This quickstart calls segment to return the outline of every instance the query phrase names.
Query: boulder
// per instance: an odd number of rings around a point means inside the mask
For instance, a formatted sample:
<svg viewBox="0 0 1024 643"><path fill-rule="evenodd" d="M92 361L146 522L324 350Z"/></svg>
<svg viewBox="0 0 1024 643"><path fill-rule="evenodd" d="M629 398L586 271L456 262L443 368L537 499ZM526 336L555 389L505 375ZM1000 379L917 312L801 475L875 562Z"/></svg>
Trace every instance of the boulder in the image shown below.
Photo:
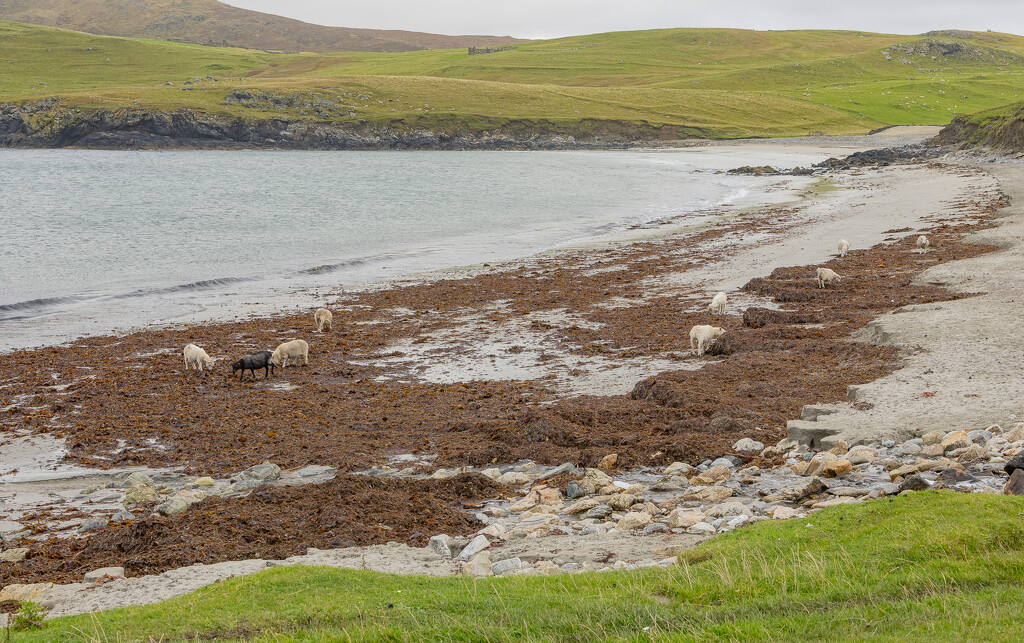
<svg viewBox="0 0 1024 643"><path fill-rule="evenodd" d="M455 539L445 534L440 534L430 538L428 542L427 547L438 554L441 558L448 559L453 557L453 548L455 545Z"/></svg>
<svg viewBox="0 0 1024 643"><path fill-rule="evenodd" d="M663 474L667 476L688 475L693 471L693 467L687 463L679 462L674 462L669 465L663 470Z"/></svg>
<svg viewBox="0 0 1024 643"><path fill-rule="evenodd" d="M626 511L639 500L637 497L631 494L622 493L615 496L608 500L608 506L617 511Z"/></svg>
<svg viewBox="0 0 1024 643"><path fill-rule="evenodd" d="M600 504L598 501L592 498L587 498L580 500L565 509L565 513L569 515L573 515L589 511Z"/></svg>
<svg viewBox="0 0 1024 643"><path fill-rule="evenodd" d="M909 475L899 486L900 492L907 491L919 491L927 489L931 486L926 480L917 475Z"/></svg>
<svg viewBox="0 0 1024 643"><path fill-rule="evenodd" d="M485 535L478 535L463 549L458 556L459 559L465 561L473 557L477 554L487 549L490 545L490 541Z"/></svg>
<svg viewBox="0 0 1024 643"><path fill-rule="evenodd" d="M745 515L752 515L750 508L746 505L740 502L734 501L711 506L706 512L706 515L714 518L718 518L730 516Z"/></svg>
<svg viewBox="0 0 1024 643"><path fill-rule="evenodd" d="M936 444L940 444L944 438L944 434L942 432L934 430L924 434L921 438L924 446L928 446Z"/></svg>
<svg viewBox="0 0 1024 643"><path fill-rule="evenodd" d="M1021 453L1012 457L1004 466L1003 468L1006 473L1012 476L1013 472L1019 469L1024 469L1024 453Z"/></svg>
<svg viewBox="0 0 1024 643"><path fill-rule="evenodd" d="M508 511L512 513L517 513L526 511L532 508L538 504L536 495L530 494L519 500L508 507Z"/></svg>
<svg viewBox="0 0 1024 643"><path fill-rule="evenodd" d="M482 551L461 565L461 571L464 575L478 577L492 576L494 573L492 569L492 563L488 551Z"/></svg>
<svg viewBox="0 0 1024 643"><path fill-rule="evenodd" d="M150 487L155 487L154 480L148 474L141 472L134 472L127 476L124 482L125 486L130 488L134 485L139 484Z"/></svg>
<svg viewBox="0 0 1024 643"><path fill-rule="evenodd" d="M699 485L708 485L723 481L732 476L732 468L722 465L713 465L702 473L690 479L690 484Z"/></svg>
<svg viewBox="0 0 1024 643"><path fill-rule="evenodd" d="M206 476L208 477L200 477L194 482L198 485L202 487L211 487L215 485L214 478Z"/></svg>
<svg viewBox="0 0 1024 643"><path fill-rule="evenodd" d="M21 547L23 548L12 548L0 552L0 561L5 562L19 562L25 559L29 551L29 548Z"/></svg>
<svg viewBox="0 0 1024 643"><path fill-rule="evenodd" d="M123 502L125 506L157 501L160 497L159 493L156 489L149 485L138 483L129 487L125 494Z"/></svg>
<svg viewBox="0 0 1024 643"><path fill-rule="evenodd" d="M687 528L685 532L700 535L714 535L716 532L715 528L710 524L706 522L699 522Z"/></svg>
<svg viewBox="0 0 1024 643"><path fill-rule="evenodd" d="M157 506L156 509L160 514L168 516L181 514L188 510L191 504L184 499L179 497L174 497Z"/></svg>
<svg viewBox="0 0 1024 643"><path fill-rule="evenodd" d="M100 517L91 517L83 521L78 528L79 533L95 530L103 527L110 523L108 519Z"/></svg>
<svg viewBox="0 0 1024 643"><path fill-rule="evenodd" d="M498 483L511 486L521 486L530 482L529 476L521 472L514 472L510 471L503 474L497 479Z"/></svg>
<svg viewBox="0 0 1024 643"><path fill-rule="evenodd" d="M641 512L628 512L620 519L616 525L616 529L623 531L635 530L644 528L650 523L652 518L650 514Z"/></svg>
<svg viewBox="0 0 1024 643"><path fill-rule="evenodd" d="M839 459L835 454L825 451L816 454L811 460L804 474L805 475L818 475L826 463Z"/></svg>
<svg viewBox="0 0 1024 643"><path fill-rule="evenodd" d="M962 431L955 431L950 433L942 440L941 444L945 452L953 451L953 450L969 446L973 444L966 431L961 430Z"/></svg>
<svg viewBox="0 0 1024 643"><path fill-rule="evenodd" d="M811 479L792 485L783 488L776 493L765 496L764 500L767 502L786 501L791 502L797 502L807 497L822 492L828 488L825 484L818 476Z"/></svg>
<svg viewBox="0 0 1024 643"><path fill-rule="evenodd" d="M1014 470L1004 487L1001 493L1008 495L1024 495L1024 468L1019 468Z"/></svg>
<svg viewBox="0 0 1024 643"><path fill-rule="evenodd" d="M605 456L601 459L597 465L597 468L602 469L609 470L613 468L616 464L618 458L618 454L610 454Z"/></svg>
<svg viewBox="0 0 1024 643"><path fill-rule="evenodd" d="M675 509L667 516L667 523L670 528L687 528L704 520L705 514L695 510L679 509Z"/></svg>
<svg viewBox="0 0 1024 643"><path fill-rule="evenodd" d="M890 471L889 470L890 480L895 481L897 478L904 477L918 473L919 471L918 466L908 464L906 465L900 466Z"/></svg>
<svg viewBox="0 0 1024 643"><path fill-rule="evenodd" d="M493 575L498 576L509 572L513 572L521 569L525 567L523 561L517 557L496 561L491 564L491 568Z"/></svg>
<svg viewBox="0 0 1024 643"><path fill-rule="evenodd" d="M827 477L837 477L849 473L852 469L852 463L846 459L837 459L825 464L822 471L823 475Z"/></svg>
<svg viewBox="0 0 1024 643"><path fill-rule="evenodd" d="M790 507L782 506L778 506L772 511L771 515L773 519L778 519L780 520L794 518L802 515L799 510Z"/></svg>
<svg viewBox="0 0 1024 643"><path fill-rule="evenodd" d="M575 481L570 481L567 485L565 493L566 498L571 499L579 498L588 494L581 484Z"/></svg>
<svg viewBox="0 0 1024 643"><path fill-rule="evenodd" d="M693 486L686 489L682 496L683 500L712 501L720 500L733 496L733 490L719 485L714 485L710 486Z"/></svg>
<svg viewBox="0 0 1024 643"><path fill-rule="evenodd" d="M566 462L544 473L536 478L539 480L543 480L560 475L573 472L576 468L574 464L569 462Z"/></svg>
<svg viewBox="0 0 1024 643"><path fill-rule="evenodd" d="M609 516L614 511L606 505L598 505L589 510L584 516L585 519L595 519L600 520Z"/></svg>
<svg viewBox="0 0 1024 643"><path fill-rule="evenodd" d="M764 450L765 446L763 443L747 438L742 438L731 447L735 451L743 453L759 453Z"/></svg>
<svg viewBox="0 0 1024 643"><path fill-rule="evenodd" d="M586 468L583 479L578 482L587 494L591 494L600 489L613 483L613 479L605 473L595 468Z"/></svg>
<svg viewBox="0 0 1024 643"><path fill-rule="evenodd" d="M238 477L258 481L273 481L279 479L281 475L281 470L278 465L268 462L253 466L240 473Z"/></svg>

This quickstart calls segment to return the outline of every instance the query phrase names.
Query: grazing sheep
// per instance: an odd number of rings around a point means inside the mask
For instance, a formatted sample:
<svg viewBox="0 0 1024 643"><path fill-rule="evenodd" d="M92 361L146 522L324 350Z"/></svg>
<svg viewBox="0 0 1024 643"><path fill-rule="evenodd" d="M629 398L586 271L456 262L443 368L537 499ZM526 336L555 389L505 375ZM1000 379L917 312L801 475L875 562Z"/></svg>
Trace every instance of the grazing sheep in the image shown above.
<svg viewBox="0 0 1024 643"><path fill-rule="evenodd" d="M829 268L818 268L816 272L818 287L823 288L834 281L841 281L841 276Z"/></svg>
<svg viewBox="0 0 1024 643"><path fill-rule="evenodd" d="M332 313L328 310L324 308L320 308L315 313L314 318L318 333L319 332L324 332L325 328L330 331L332 324Z"/></svg>
<svg viewBox="0 0 1024 643"><path fill-rule="evenodd" d="M837 248L839 257L845 257L849 251L850 247L848 242L844 239L842 239L837 243Z"/></svg>
<svg viewBox="0 0 1024 643"><path fill-rule="evenodd" d="M916 244L919 249L922 253L926 253L929 251L930 243L928 238L924 235L920 235L916 240Z"/></svg>
<svg viewBox="0 0 1024 643"><path fill-rule="evenodd" d="M205 350L193 344L188 344L183 350L183 354L185 365L185 370L188 371L192 365L201 372L205 369L212 372L215 360L208 355Z"/></svg>
<svg viewBox="0 0 1024 643"><path fill-rule="evenodd" d="M712 314L724 314L727 300L727 296L725 292L718 292L713 298L709 306L709 312Z"/></svg>
<svg viewBox="0 0 1024 643"><path fill-rule="evenodd" d="M273 352L269 362L278 367L284 367L297 362L300 358L303 366L308 364L308 355L309 347L307 342L301 339L281 343Z"/></svg>
<svg viewBox="0 0 1024 643"><path fill-rule="evenodd" d="M689 333L691 350L695 350L695 354L699 356L704 354L709 347L720 337L726 332L723 328L706 325L695 325Z"/></svg>
<svg viewBox="0 0 1024 643"><path fill-rule="evenodd" d="M265 379L268 378L270 373L274 372L274 364L271 362L272 352L268 350L264 350L252 354L246 355L234 362L232 366L232 374L237 371L241 370L239 381L242 381L245 370L250 370L255 380L255 369L260 368L264 368L265 372Z"/></svg>

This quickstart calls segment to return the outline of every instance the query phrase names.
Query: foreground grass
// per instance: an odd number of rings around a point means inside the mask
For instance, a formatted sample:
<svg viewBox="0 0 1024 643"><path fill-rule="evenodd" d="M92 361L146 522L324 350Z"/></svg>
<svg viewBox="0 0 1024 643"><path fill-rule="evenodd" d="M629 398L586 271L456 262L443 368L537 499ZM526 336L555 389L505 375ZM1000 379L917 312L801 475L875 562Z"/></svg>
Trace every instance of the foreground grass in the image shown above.
<svg viewBox="0 0 1024 643"><path fill-rule="evenodd" d="M16 637L17 641L240 640L271 641L323 641L346 640L395 641L810 640L1016 640L1019 606L1024 598L1024 498L922 491L913 495L830 509L801 520L762 523L715 539L682 555L679 566L628 572L489 579L404 577L322 568L276 568L260 574L231 580L158 605L52 620L41 631Z"/></svg>
<svg viewBox="0 0 1024 643"><path fill-rule="evenodd" d="M663 138L768 136L861 133L888 124L947 124L954 116L1024 100L1024 38L1007 34L960 33L956 35L914 36L819 30L766 32L720 29L679 29L608 33L527 43L513 50L469 57L463 49L386 53L288 54L89 35L44 27L0 21L0 98L14 103L61 95L67 105L89 108L187 109L258 119L286 117L313 120L323 118L299 109L268 103L256 109L226 102L225 95L238 88L281 94L310 93L345 104L330 120L344 124L457 132L480 132L521 122L542 123L541 129L595 133L593 122L614 124L620 128L655 128ZM952 45L962 49L943 54Z"/></svg>

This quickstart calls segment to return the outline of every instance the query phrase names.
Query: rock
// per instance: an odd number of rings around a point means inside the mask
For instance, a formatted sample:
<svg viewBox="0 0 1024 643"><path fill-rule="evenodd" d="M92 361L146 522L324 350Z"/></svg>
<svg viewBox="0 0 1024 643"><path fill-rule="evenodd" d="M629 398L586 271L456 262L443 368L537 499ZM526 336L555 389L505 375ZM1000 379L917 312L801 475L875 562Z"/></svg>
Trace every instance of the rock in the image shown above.
<svg viewBox="0 0 1024 643"><path fill-rule="evenodd" d="M1024 495L1024 467L1014 470L1002 491L1003 494L1010 495Z"/></svg>
<svg viewBox="0 0 1024 643"><path fill-rule="evenodd" d="M824 451L814 455L804 475L818 475L826 463L839 459L837 455L827 451Z"/></svg>
<svg viewBox="0 0 1024 643"><path fill-rule="evenodd" d="M735 468L738 464L737 459L733 457L726 456L717 459L711 462L710 467L725 467L730 469ZM740 463L743 461L739 461Z"/></svg>
<svg viewBox="0 0 1024 643"><path fill-rule="evenodd" d="M99 517L91 517L82 522L78 529L79 533L95 530L105 526L109 523L108 519Z"/></svg>
<svg viewBox="0 0 1024 643"><path fill-rule="evenodd" d="M196 484L203 487L211 487L215 485L214 478L206 476L208 477L204 477L198 478L195 482Z"/></svg>
<svg viewBox="0 0 1024 643"><path fill-rule="evenodd" d="M781 500L792 502L796 502L811 495L820 493L828 488L820 478L814 477L806 481L785 487L775 494L770 494L763 499L768 502L773 502Z"/></svg>
<svg viewBox="0 0 1024 643"><path fill-rule="evenodd" d="M651 522L651 514L640 512L628 512L616 525L616 529L623 531L641 529L646 526Z"/></svg>
<svg viewBox="0 0 1024 643"><path fill-rule="evenodd" d="M894 481L898 478L918 473L919 471L917 466L908 464L889 471L890 480Z"/></svg>
<svg viewBox="0 0 1024 643"><path fill-rule="evenodd" d="M968 438L977 445L984 445L993 437L992 433L986 430L975 430L968 432Z"/></svg>
<svg viewBox="0 0 1024 643"><path fill-rule="evenodd" d="M1024 422L1022 422L1017 424L1012 428L1006 431L1003 435L1010 443L1014 443L1024 441Z"/></svg>
<svg viewBox="0 0 1024 643"><path fill-rule="evenodd" d="M496 481L501 476L501 472L499 468L492 467L482 471L481 474L490 478Z"/></svg>
<svg viewBox="0 0 1024 643"><path fill-rule="evenodd" d="M279 479L281 474L281 468L277 465L269 462L265 462L261 464L252 466L239 474L239 477L250 480L261 481L273 481Z"/></svg>
<svg viewBox="0 0 1024 643"><path fill-rule="evenodd" d="M968 436L967 432L962 430L949 433L941 442L944 452L948 452L960 448L969 446L973 443Z"/></svg>
<svg viewBox="0 0 1024 643"><path fill-rule="evenodd" d="M480 534L497 540L506 538L507 532L506 528L500 523L496 522L487 526L478 532Z"/></svg>
<svg viewBox="0 0 1024 643"><path fill-rule="evenodd" d="M840 439L829 451L831 454L838 456L842 456L846 454L849 450L848 443Z"/></svg>
<svg viewBox="0 0 1024 643"><path fill-rule="evenodd" d="M148 474L141 472L134 472L127 476L124 482L125 486L130 488L135 485L139 484L150 487L155 487L155 484L153 480Z"/></svg>
<svg viewBox="0 0 1024 643"><path fill-rule="evenodd" d="M925 434L921 438L924 446L928 446L941 443L945 435L942 432L933 430Z"/></svg>
<svg viewBox="0 0 1024 643"><path fill-rule="evenodd" d="M667 476L688 475L693 471L693 467L687 463L679 462L673 462L664 469L662 473Z"/></svg>
<svg viewBox="0 0 1024 643"><path fill-rule="evenodd" d="M687 528L686 531L688 533L702 535L714 535L716 532L715 528L710 524L706 522L699 522Z"/></svg>
<svg viewBox="0 0 1024 643"><path fill-rule="evenodd" d="M181 514L188 510L190 503L183 499L178 497L174 497L157 506L156 511L163 515L169 516Z"/></svg>
<svg viewBox="0 0 1024 643"><path fill-rule="evenodd" d="M976 478L965 472L954 468L948 468L941 471L936 479L949 484L954 484L962 482L972 482L976 481Z"/></svg>
<svg viewBox="0 0 1024 643"><path fill-rule="evenodd" d="M641 510L642 512L647 513L653 517L661 514L662 512L660 508L655 504L651 502L645 502ZM634 511L638 505L634 505L632 508Z"/></svg>
<svg viewBox="0 0 1024 643"><path fill-rule="evenodd" d="M478 577L490 576L494 575L490 558L489 552L483 551L474 556L472 559L462 564L461 570L464 575Z"/></svg>
<svg viewBox="0 0 1024 643"><path fill-rule="evenodd" d="M617 511L626 511L639 500L637 497L631 494L622 493L611 498L608 502L608 506Z"/></svg>
<svg viewBox="0 0 1024 643"><path fill-rule="evenodd" d="M509 514L509 512L502 508L498 507L486 507L482 512L485 516L492 517L507 517Z"/></svg>
<svg viewBox="0 0 1024 643"><path fill-rule="evenodd" d="M546 472L538 477L537 480L545 480L556 476L573 472L576 468L574 464L569 462L566 462Z"/></svg>
<svg viewBox="0 0 1024 643"><path fill-rule="evenodd" d="M456 544L454 538L445 534L440 534L431 537L428 542L427 547L438 554L442 558L452 558L453 554L453 548Z"/></svg>
<svg viewBox="0 0 1024 643"><path fill-rule="evenodd" d="M530 477L522 472L515 472L511 471L501 475L497 480L498 483L511 486L521 486L530 482Z"/></svg>
<svg viewBox="0 0 1024 643"><path fill-rule="evenodd" d="M821 509L846 504L855 503L859 501L855 498L851 497L840 497L828 500L816 502L811 505L811 508L816 509Z"/></svg>
<svg viewBox="0 0 1024 643"><path fill-rule="evenodd" d="M986 459L988 451L985 447L977 444L972 444L961 449L957 449L950 452L950 456L956 458L962 462L969 462L981 459Z"/></svg>
<svg viewBox="0 0 1024 643"><path fill-rule="evenodd" d="M241 494L250 492L261 484L258 480L245 479L241 479L232 483L224 490L222 495L228 496Z"/></svg>
<svg viewBox="0 0 1024 643"><path fill-rule="evenodd" d="M679 491L686 488L690 484L688 479L685 476L679 475L672 477L663 479L651 486L651 491L662 492L672 492Z"/></svg>
<svg viewBox="0 0 1024 643"><path fill-rule="evenodd" d="M602 458L597 465L597 468L602 469L608 470L614 468L618 458L618 454L609 454Z"/></svg>
<svg viewBox="0 0 1024 643"><path fill-rule="evenodd" d="M32 601L40 602L45 599L48 593L54 588L54 584L49 582L42 583L20 584L15 583L4 586L0 593L0 603L8 601L17 601L21 602Z"/></svg>
<svg viewBox="0 0 1024 643"><path fill-rule="evenodd" d="M733 496L733 490L719 485L711 486L696 486L690 487L683 493L682 498L686 500L711 501L721 500Z"/></svg>
<svg viewBox="0 0 1024 643"><path fill-rule="evenodd" d="M896 449L895 454L903 457L916 455L922 451L922 447L916 444L908 443L902 445Z"/></svg>
<svg viewBox="0 0 1024 643"><path fill-rule="evenodd" d="M583 517L587 519L603 519L609 516L614 511L606 505L598 505L587 512Z"/></svg>
<svg viewBox="0 0 1024 643"><path fill-rule="evenodd" d="M613 479L605 473L597 469L591 468L587 468L582 479L579 483L586 493L593 493L598 490L613 483Z"/></svg>
<svg viewBox="0 0 1024 643"><path fill-rule="evenodd" d="M126 506L156 501L161 497L156 489L149 485L138 483L129 487L125 494L123 502Z"/></svg>
<svg viewBox="0 0 1024 643"><path fill-rule="evenodd" d="M525 566L523 562L520 558L516 557L493 562L490 566L495 577L509 572L513 572L521 569Z"/></svg>
<svg viewBox="0 0 1024 643"><path fill-rule="evenodd" d="M526 511L537 505L537 497L531 494L514 503L508 507L508 511L512 513L518 513Z"/></svg>
<svg viewBox="0 0 1024 643"><path fill-rule="evenodd" d="M131 521L135 519L135 515L130 512L125 510L121 510L110 517L110 522L114 524L123 524Z"/></svg>
<svg viewBox="0 0 1024 643"><path fill-rule="evenodd" d="M18 562L24 560L29 552L29 548L21 547L23 548L12 548L0 552L0 561L7 562Z"/></svg>
<svg viewBox="0 0 1024 643"><path fill-rule="evenodd" d="M705 514L694 510L680 509L676 509L671 512L667 518L667 523L670 528L687 528L704 520Z"/></svg>
<svg viewBox="0 0 1024 643"><path fill-rule="evenodd" d="M697 485L708 485L723 481L732 476L732 468L722 465L713 465L702 473L690 479L690 484Z"/></svg>
<svg viewBox="0 0 1024 643"><path fill-rule="evenodd" d="M752 452L759 453L764 450L765 446L763 443L747 438L743 438L733 444L732 449L737 452L748 453Z"/></svg>
<svg viewBox="0 0 1024 643"><path fill-rule="evenodd" d="M797 475L806 475L808 470L810 466L810 462L801 461L794 464L790 466L790 470Z"/></svg>
<svg viewBox="0 0 1024 643"><path fill-rule="evenodd" d="M940 443L926 446L923 448L919 455L926 458L933 458L941 456L946 452Z"/></svg>
<svg viewBox="0 0 1024 643"><path fill-rule="evenodd" d="M84 583L93 583L106 577L113 578L124 578L124 567L104 567L86 573L84 577Z"/></svg>
<svg viewBox="0 0 1024 643"><path fill-rule="evenodd" d="M642 484L634 483L625 488L622 493L627 494L631 494L639 497L644 493L646 489Z"/></svg>
<svg viewBox="0 0 1024 643"><path fill-rule="evenodd" d="M458 556L459 560L468 560L477 554L487 549L490 545L489 539L483 535L478 535L470 541Z"/></svg>
<svg viewBox="0 0 1024 643"><path fill-rule="evenodd" d="M919 491L930 488L930 484L918 475L909 475L899 486L900 492L907 491Z"/></svg>
<svg viewBox="0 0 1024 643"><path fill-rule="evenodd" d="M796 509L784 506L780 506L775 508L771 514L772 518L782 520L797 517L803 515Z"/></svg>
<svg viewBox="0 0 1024 643"><path fill-rule="evenodd" d="M1007 474L1012 476L1015 470L1020 469L1024 469L1024 452L1013 457L1004 465L1003 469Z"/></svg>
<svg viewBox="0 0 1024 643"><path fill-rule="evenodd" d="M710 507L706 512L707 516L715 518L740 515L750 515L751 511L745 504L735 501L731 501Z"/></svg>
<svg viewBox="0 0 1024 643"><path fill-rule="evenodd" d="M587 498L580 500L565 509L564 514L573 515L589 511L600 504L598 501L592 498Z"/></svg>
<svg viewBox="0 0 1024 643"><path fill-rule="evenodd" d="M849 473L852 469L852 464L849 460L843 459L839 459L826 463L822 472L825 477L837 477Z"/></svg>
<svg viewBox="0 0 1024 643"><path fill-rule="evenodd" d="M565 496L569 499L574 499L582 497L587 494L582 485L575 481L570 481L566 487Z"/></svg>

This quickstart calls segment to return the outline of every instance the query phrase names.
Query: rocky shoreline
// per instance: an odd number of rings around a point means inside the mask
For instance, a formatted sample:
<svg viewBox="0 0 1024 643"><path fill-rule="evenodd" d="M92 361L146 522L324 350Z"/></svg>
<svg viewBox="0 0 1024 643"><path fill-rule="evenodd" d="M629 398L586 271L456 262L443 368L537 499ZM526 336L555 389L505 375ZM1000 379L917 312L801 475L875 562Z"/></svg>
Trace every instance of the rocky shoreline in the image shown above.
<svg viewBox="0 0 1024 643"><path fill-rule="evenodd" d="M309 118L249 118L205 114L196 110L154 111L142 109L88 109L64 106L57 97L26 104L0 103L0 147L29 148L76 148L113 150L162 149L399 150L564 150L617 149L663 143L679 143L695 138L699 133L683 137L667 128L623 122L587 119L569 125L545 120L518 120L498 119L485 125L486 129L471 128L454 120L429 126L412 126L401 122L374 124L359 120L316 120Z"/></svg>

